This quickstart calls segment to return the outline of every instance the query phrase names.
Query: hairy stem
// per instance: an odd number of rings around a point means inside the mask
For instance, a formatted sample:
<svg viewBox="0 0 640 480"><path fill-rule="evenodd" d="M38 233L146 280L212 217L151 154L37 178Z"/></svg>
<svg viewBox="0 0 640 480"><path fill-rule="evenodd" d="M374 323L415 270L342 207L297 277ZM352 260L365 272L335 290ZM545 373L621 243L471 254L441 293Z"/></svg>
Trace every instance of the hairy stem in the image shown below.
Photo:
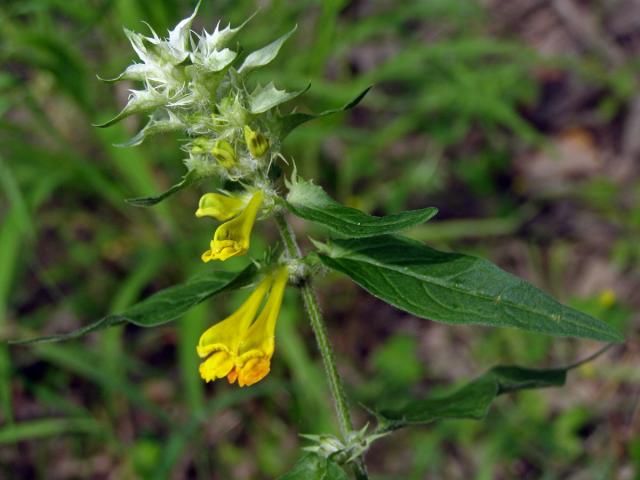
<svg viewBox="0 0 640 480"><path fill-rule="evenodd" d="M304 283L300 286L306 311L310 321L323 362L339 423L343 440L353 430L353 426L346 397L341 378L338 371L326 328L316 295L310 279L305 279ZM282 214L278 213L275 217L287 254L290 258L300 260L302 255L293 231ZM354 466L354 471L358 480L364 480L368 478L362 457Z"/></svg>

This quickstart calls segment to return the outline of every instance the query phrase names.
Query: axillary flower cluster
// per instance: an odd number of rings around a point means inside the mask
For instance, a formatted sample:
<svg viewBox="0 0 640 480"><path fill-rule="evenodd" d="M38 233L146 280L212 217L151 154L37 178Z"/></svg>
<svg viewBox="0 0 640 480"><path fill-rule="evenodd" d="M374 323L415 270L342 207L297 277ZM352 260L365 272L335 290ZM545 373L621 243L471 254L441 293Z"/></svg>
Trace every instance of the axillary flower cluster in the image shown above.
<svg viewBox="0 0 640 480"><path fill-rule="evenodd" d="M149 122L125 146L138 145L151 135L172 131L183 132L189 138L182 147L187 156L185 164L189 171L179 186L185 186L197 180L217 178L231 191L222 190L202 195L195 213L196 217L210 217L220 222L207 249L201 256L203 262L222 261L246 254L250 246L251 233L256 219L266 219L277 210L277 191L269 177L269 168L282 157L278 150L282 139L282 121L277 106L303 93L279 90L271 82L265 86L256 85L251 92L247 87L248 73L272 61L292 31L266 46L246 56L242 62L237 61L239 53L228 47L231 40L246 23L234 28L217 25L214 31L197 34L190 29L198 7L192 15L182 21L162 39L152 28L148 37L125 29L125 33L140 61L129 66L121 75L109 81L142 81L143 89L132 91L127 105L115 118L98 127L108 126L132 114L141 113L149 115ZM253 292L238 310L203 333L197 346L197 354L204 359L200 366L200 374L206 382L226 377L230 383L248 386L258 382L268 374L273 353L275 326L289 274L286 259L263 265L260 280Z"/></svg>

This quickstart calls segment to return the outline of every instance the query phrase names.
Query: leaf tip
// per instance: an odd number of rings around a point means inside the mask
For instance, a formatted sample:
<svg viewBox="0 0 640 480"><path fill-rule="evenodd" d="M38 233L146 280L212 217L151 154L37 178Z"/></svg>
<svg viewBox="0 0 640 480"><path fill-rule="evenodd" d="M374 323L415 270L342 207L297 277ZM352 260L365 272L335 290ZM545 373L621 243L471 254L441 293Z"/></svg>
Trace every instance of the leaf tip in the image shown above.
<svg viewBox="0 0 640 480"><path fill-rule="evenodd" d="M369 92L374 86L373 84L367 87L357 96L349 103L343 108L346 110L354 107L362 101L362 100Z"/></svg>
<svg viewBox="0 0 640 480"><path fill-rule="evenodd" d="M614 343L618 344L620 343L624 343L626 340L623 334L618 330L613 327L610 327L611 342Z"/></svg>
<svg viewBox="0 0 640 480"><path fill-rule="evenodd" d="M99 128L105 128L110 126L118 122L122 117L119 115L103 123L94 123L90 124L94 127Z"/></svg>
<svg viewBox="0 0 640 480"><path fill-rule="evenodd" d="M107 83L114 83L118 81L122 78L124 74L121 74L116 77L112 78L105 78L101 76L98 74L96 74L96 78L101 81Z"/></svg>

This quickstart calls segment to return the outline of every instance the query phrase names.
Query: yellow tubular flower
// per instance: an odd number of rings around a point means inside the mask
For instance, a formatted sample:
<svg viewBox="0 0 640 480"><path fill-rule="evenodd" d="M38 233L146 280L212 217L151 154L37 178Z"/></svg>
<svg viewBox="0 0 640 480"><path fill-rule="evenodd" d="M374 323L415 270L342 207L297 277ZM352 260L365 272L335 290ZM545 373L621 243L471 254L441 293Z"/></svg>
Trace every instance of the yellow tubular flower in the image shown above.
<svg viewBox="0 0 640 480"><path fill-rule="evenodd" d="M195 213L196 217L210 216L220 221L226 221L238 215L247 204L249 197L248 195L242 196L230 196L217 193L206 193L200 199L198 208Z"/></svg>
<svg viewBox="0 0 640 480"><path fill-rule="evenodd" d="M275 342L275 328L288 278L288 271L286 267L280 267L273 275L273 285L265 306L256 320L249 328L240 346L235 370L239 387L249 386L261 380L269 373L271 360L274 352ZM229 382L235 380L234 376L229 376Z"/></svg>
<svg viewBox="0 0 640 480"><path fill-rule="evenodd" d="M287 267L280 267L261 281L253 293L238 310L226 319L211 327L202 334L197 347L198 356L206 359L199 367L201 377L208 382L226 376L229 383L233 383L237 380L240 387L249 386L263 379L270 372L270 364L275 344L275 327L288 277ZM252 323L265 296L270 289L269 295L266 303L256 320Z"/></svg>
<svg viewBox="0 0 640 480"><path fill-rule="evenodd" d="M212 326L203 333L196 348L198 355L202 358L207 358L200 366L199 370L202 378L207 382L230 375L234 371L239 347L265 296L273 281L272 277L268 276L260 283L251 295L241 306L238 310L224 320Z"/></svg>
<svg viewBox="0 0 640 480"><path fill-rule="evenodd" d="M249 248L250 244L250 237L254 222L263 200L264 195L262 191L257 191L253 195L242 211L238 215L219 226L216 230L210 245L210 249L204 252L201 257L204 262L208 262L212 260L219 260L223 261L234 256L245 254Z"/></svg>

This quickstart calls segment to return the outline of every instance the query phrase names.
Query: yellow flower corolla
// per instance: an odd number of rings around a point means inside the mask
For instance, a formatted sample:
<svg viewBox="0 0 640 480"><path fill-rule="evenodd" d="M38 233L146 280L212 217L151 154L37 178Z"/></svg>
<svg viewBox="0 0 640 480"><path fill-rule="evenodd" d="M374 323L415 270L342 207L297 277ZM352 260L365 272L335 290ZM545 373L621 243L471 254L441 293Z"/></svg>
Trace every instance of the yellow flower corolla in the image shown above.
<svg viewBox="0 0 640 480"><path fill-rule="evenodd" d="M251 295L238 310L224 320L212 326L203 333L197 346L197 354L206 360L201 363L199 370L201 377L207 382L226 377L229 383L238 382L239 387L250 386L264 378L269 372L275 345L275 327L288 277L287 267L280 267L262 280ZM268 292L268 298L260 314L256 317L257 312Z"/></svg>
<svg viewBox="0 0 640 480"><path fill-rule="evenodd" d="M263 156L267 151L269 147L269 141L262 133L253 131L248 125L245 125L243 131L246 144L248 149L252 156L258 158Z"/></svg>
<svg viewBox="0 0 640 480"><path fill-rule="evenodd" d="M195 213L196 217L210 216L220 221L226 221L238 215L246 206L250 197L249 193L246 195L234 196L226 195L219 193L208 193L203 195L200 199L198 208Z"/></svg>
<svg viewBox="0 0 640 480"><path fill-rule="evenodd" d="M200 201L196 216L211 216L223 222L216 230L210 244L210 249L204 252L201 257L204 262L208 262L212 260L219 260L223 261L234 256L245 254L249 248L251 232L258 212L261 206L264 196L262 191L257 191L250 196L248 195L235 197L212 193L204 195Z"/></svg>

